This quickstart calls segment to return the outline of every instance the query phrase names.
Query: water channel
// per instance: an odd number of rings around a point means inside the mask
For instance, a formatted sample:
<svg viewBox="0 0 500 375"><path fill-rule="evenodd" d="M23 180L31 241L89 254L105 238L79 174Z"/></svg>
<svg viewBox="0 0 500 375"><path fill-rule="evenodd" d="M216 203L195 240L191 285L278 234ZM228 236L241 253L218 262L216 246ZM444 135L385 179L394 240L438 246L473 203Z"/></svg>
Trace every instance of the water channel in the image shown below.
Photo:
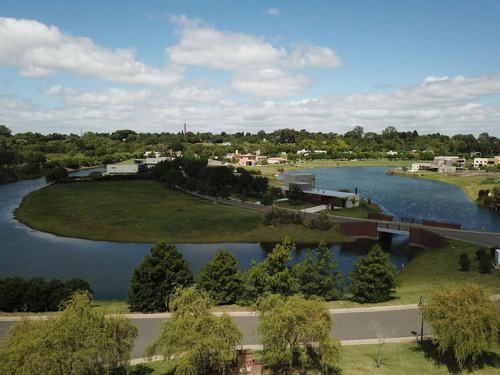
<svg viewBox="0 0 500 375"><path fill-rule="evenodd" d="M82 277L92 285L97 299L122 299L126 295L131 274L151 247L151 244L121 243L64 238L33 230L16 221L13 216L13 212L19 205L25 195L44 186L46 182L43 178L0 185L0 278L17 275L26 278L41 276L47 280L58 278L63 280L75 277ZM396 214L412 204L417 206L424 197L411 193L416 181L435 186L433 181L398 178L408 182L406 189L401 184L403 192L411 192L400 197L393 193L382 194L375 187L379 185L393 187L394 182L388 183L383 168L340 168L324 170L313 170L317 175L317 186L327 189L353 188L357 186L364 197L380 203L387 212ZM177 244L178 248L190 264L191 269L196 274L204 263L212 259L217 249L222 248L232 251L238 259L242 270L248 270L252 260L262 261L273 245L254 243L226 243L222 244ZM350 270L354 261L361 255L365 255L373 243L369 241L359 241L355 243L330 246L340 264L338 269L345 273ZM382 243L391 253L391 259L398 268L407 264L412 255L407 245L407 236L396 236L391 243ZM455 196L455 218L462 211L462 207L471 201L452 185L442 184L443 194ZM485 222L487 216L476 218L471 207L468 214L474 224L486 222L500 232L500 215ZM292 263L296 263L304 259L306 245L298 245ZM343 173L341 185L333 184L339 173ZM89 174L90 170L73 173L73 175ZM411 198L412 202L401 203L401 199ZM329 179L328 171L332 171L335 176ZM483 215L489 212L475 209ZM346 179L352 175L360 178ZM433 201L426 195L425 200ZM417 186L418 192L424 188Z"/></svg>

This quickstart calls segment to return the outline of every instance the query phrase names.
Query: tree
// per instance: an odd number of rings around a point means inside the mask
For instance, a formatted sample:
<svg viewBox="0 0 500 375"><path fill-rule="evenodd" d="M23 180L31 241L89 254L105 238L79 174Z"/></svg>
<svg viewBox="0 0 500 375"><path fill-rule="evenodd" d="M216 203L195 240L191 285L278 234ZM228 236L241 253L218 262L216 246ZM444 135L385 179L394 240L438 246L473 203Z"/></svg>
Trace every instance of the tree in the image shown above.
<svg viewBox="0 0 500 375"><path fill-rule="evenodd" d="M379 245L375 245L365 257L360 257L354 265L354 270L349 273L352 282L347 288L353 295L352 299L357 302L366 303L370 303L388 301L397 284L397 275L395 266L390 261L389 255L384 253Z"/></svg>
<svg viewBox="0 0 500 375"><path fill-rule="evenodd" d="M283 296L289 296L299 292L299 283L292 267L286 265L292 259L291 252L295 250L295 244L291 243L288 237L285 237L281 243L277 244L267 256L265 260L261 263L252 262L251 269L244 275L245 289L245 300L248 302L254 302L261 296L266 293L279 294Z"/></svg>
<svg viewBox="0 0 500 375"><path fill-rule="evenodd" d="M163 355L165 359L175 357L177 362L175 374L189 375L208 374L224 374L227 367L236 357L236 347L242 339L243 333L234 320L228 314L223 314L219 317L214 316L210 311L211 303L208 295L204 292L191 287L186 289L179 289L170 301L172 314L171 318L163 322L160 332L156 340L147 347L147 354L151 357L157 354Z"/></svg>
<svg viewBox="0 0 500 375"><path fill-rule="evenodd" d="M433 335L432 339L440 353L451 352L461 369L468 363L472 363L481 356L481 354L499 340L500 315L497 308L483 288L475 283L456 284L449 284L439 290L434 291L426 303L421 309L423 317L432 327Z"/></svg>
<svg viewBox="0 0 500 375"><path fill-rule="evenodd" d="M7 126L3 125L0 124L0 136L11 137L12 135L12 131Z"/></svg>
<svg viewBox="0 0 500 375"><path fill-rule="evenodd" d="M49 182L60 182L60 181L68 178L69 177L68 172L64 167L60 166L56 166L56 167L48 171L45 176L48 183Z"/></svg>
<svg viewBox="0 0 500 375"><path fill-rule="evenodd" d="M241 296L243 286L242 275L239 269L238 262L235 255L228 251L219 248L212 261L205 264L201 269L196 279L197 286L206 291L216 304L230 304L235 303L237 299Z"/></svg>
<svg viewBox="0 0 500 375"><path fill-rule="evenodd" d="M264 347L263 362L273 370L287 370L291 372L294 368L299 367L305 370L312 368L318 365L325 371L334 370L338 367L341 355L341 347L340 342L331 338L330 334L333 324L332 318L324 303L318 300L307 300L299 295L295 295L285 300L281 295L270 295L259 302L258 309L260 314L258 328L262 343Z"/></svg>
<svg viewBox="0 0 500 375"><path fill-rule="evenodd" d="M137 328L131 324L129 320L120 316L108 317L101 311L92 307L92 300L90 294L83 293L74 295L68 302L63 312L59 315L46 321L24 318L12 327L7 338L0 347L0 373L14 375L35 375L44 374L48 375L87 374L101 375L110 373L114 368L126 366L130 358L130 354L137 336Z"/></svg>
<svg viewBox="0 0 500 375"><path fill-rule="evenodd" d="M130 283L130 291L127 297L127 301L130 305L131 310L136 311L150 312L155 311L165 311L169 309L168 302L169 297L174 293L176 288L180 286L189 286L193 281L193 276L188 264L174 245L159 243L151 248L151 254L146 254L136 270L134 270Z"/></svg>
<svg viewBox="0 0 500 375"><path fill-rule="evenodd" d="M297 274L299 279L301 292L306 296L317 296L323 298L328 301L338 299L341 294L340 287L343 281L342 273L334 271L338 267L338 262L334 260L334 255L326 243L321 242L315 250L308 249L306 255L306 259L302 262L295 266Z"/></svg>

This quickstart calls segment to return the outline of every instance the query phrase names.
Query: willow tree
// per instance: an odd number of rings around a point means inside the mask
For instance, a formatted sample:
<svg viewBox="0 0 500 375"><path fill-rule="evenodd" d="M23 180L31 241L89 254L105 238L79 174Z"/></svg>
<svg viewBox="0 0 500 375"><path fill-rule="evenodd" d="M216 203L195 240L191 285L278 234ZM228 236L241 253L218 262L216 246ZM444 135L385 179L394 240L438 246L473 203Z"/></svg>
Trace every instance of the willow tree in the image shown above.
<svg viewBox="0 0 500 375"><path fill-rule="evenodd" d="M243 333L232 317L226 314L216 317L210 311L212 304L206 292L197 290L194 286L183 290L178 290L171 300L170 304L172 313L171 318L163 322L160 332L156 340L147 347L147 353L149 357L158 354L163 355L165 359L175 357L176 365L175 375L224 374L228 367L236 358L236 347L241 341Z"/></svg>
<svg viewBox="0 0 500 375"><path fill-rule="evenodd" d="M287 299L275 294L259 301L258 308L260 315L258 329L264 349L263 360L265 364L275 371L286 371L291 374L296 367L306 370L320 367L326 373L337 370L340 362L341 354L341 347L340 342L330 337L333 321L331 315L323 302L319 300L307 300L298 294Z"/></svg>
<svg viewBox="0 0 500 375"><path fill-rule="evenodd" d="M500 315L498 308L490 299L485 290L479 285L472 283L458 285L450 284L439 290L434 291L428 300L421 309L423 317L432 327L433 335L432 339L437 345L438 350L442 353L451 352L461 369L468 363L474 363L486 350L499 341Z"/></svg>
<svg viewBox="0 0 500 375"><path fill-rule="evenodd" d="M85 375L89 374L102 375L110 374L116 367L124 367L129 362L131 353L137 333L137 329L127 318L119 316L108 317L101 311L92 307L91 296L87 293L76 294L68 301L64 310L61 314L48 320L33 320L25 317L11 328L7 337L0 347L0 373L12 375L66 375L70 374L79 375Z"/></svg>

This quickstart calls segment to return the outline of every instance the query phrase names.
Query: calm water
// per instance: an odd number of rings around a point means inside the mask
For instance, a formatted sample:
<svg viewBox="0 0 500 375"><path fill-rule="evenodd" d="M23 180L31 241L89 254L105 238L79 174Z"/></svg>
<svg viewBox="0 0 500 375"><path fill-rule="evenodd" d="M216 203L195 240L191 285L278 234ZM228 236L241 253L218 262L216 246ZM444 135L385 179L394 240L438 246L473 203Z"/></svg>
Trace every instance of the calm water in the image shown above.
<svg viewBox="0 0 500 375"><path fill-rule="evenodd" d="M151 244L119 243L63 238L32 230L17 222L13 217L13 212L19 205L26 194L45 185L45 178L0 185L0 278L18 275L26 278L40 276L49 279L53 278L66 279L74 277L81 277L89 281L96 293L97 299L120 299L124 297L128 288L130 276L152 245ZM362 195L380 203L386 211L396 214L405 207L394 194L387 194L387 204L383 195L377 196L377 190L374 186L383 181L390 181L391 189L395 181L407 181L407 188L403 192L413 189L416 182L435 184L431 181L399 178L395 176L386 176L382 168L341 168L329 170L317 170L317 186L332 189L349 188L353 190L357 185ZM246 270L250 267L252 259L262 261L268 251L272 248L272 244L238 243L225 243L223 244L178 244L178 248L189 262L191 268L196 274L204 263L211 260L218 248L223 248L231 251L237 256L242 270ZM336 245L331 247L339 263L339 270L347 272L358 257L367 253L373 242L367 241L360 241L352 244ZM407 236L394 237L392 243L381 243L386 248L391 247L391 259L398 268L407 263L411 255L407 247ZM460 196L453 198L456 216L461 212L462 208L469 200L452 185L440 184L443 189L443 195ZM305 258L305 246L298 246L292 264ZM420 194L408 194L408 198L424 200ZM342 184L333 185L336 179L341 179ZM88 174L88 170L73 175ZM481 214L489 212L475 209ZM328 176L327 171L332 171L332 177ZM472 220L478 221L471 212ZM423 187L415 187L420 192ZM349 175L358 176L347 179ZM345 176L338 175L341 171ZM356 185L348 183L354 181Z"/></svg>
<svg viewBox="0 0 500 375"><path fill-rule="evenodd" d="M446 222L461 223L463 229L480 230L483 225L487 231L500 232L500 213L479 206L468 198L464 190L457 186L441 182L386 174L385 171L390 167L353 167L349 168L324 168L290 172L294 174L307 173L316 173L316 187L332 190L348 189L352 192L358 187L358 193L365 199L371 198L373 202L378 203L385 213L392 215L398 218L413 218L417 220L425 219Z"/></svg>

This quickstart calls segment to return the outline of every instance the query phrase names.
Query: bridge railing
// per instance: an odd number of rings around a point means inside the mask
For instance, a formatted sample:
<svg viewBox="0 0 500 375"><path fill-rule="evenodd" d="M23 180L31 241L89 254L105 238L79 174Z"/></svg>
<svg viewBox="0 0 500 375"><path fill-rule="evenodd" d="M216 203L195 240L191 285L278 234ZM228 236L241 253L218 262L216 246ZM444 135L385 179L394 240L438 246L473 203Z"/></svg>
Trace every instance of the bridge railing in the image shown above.
<svg viewBox="0 0 500 375"><path fill-rule="evenodd" d="M389 222L384 223L380 222L377 223L377 228L382 228L392 230L404 231L409 232L410 228L410 225L406 224L397 223Z"/></svg>

